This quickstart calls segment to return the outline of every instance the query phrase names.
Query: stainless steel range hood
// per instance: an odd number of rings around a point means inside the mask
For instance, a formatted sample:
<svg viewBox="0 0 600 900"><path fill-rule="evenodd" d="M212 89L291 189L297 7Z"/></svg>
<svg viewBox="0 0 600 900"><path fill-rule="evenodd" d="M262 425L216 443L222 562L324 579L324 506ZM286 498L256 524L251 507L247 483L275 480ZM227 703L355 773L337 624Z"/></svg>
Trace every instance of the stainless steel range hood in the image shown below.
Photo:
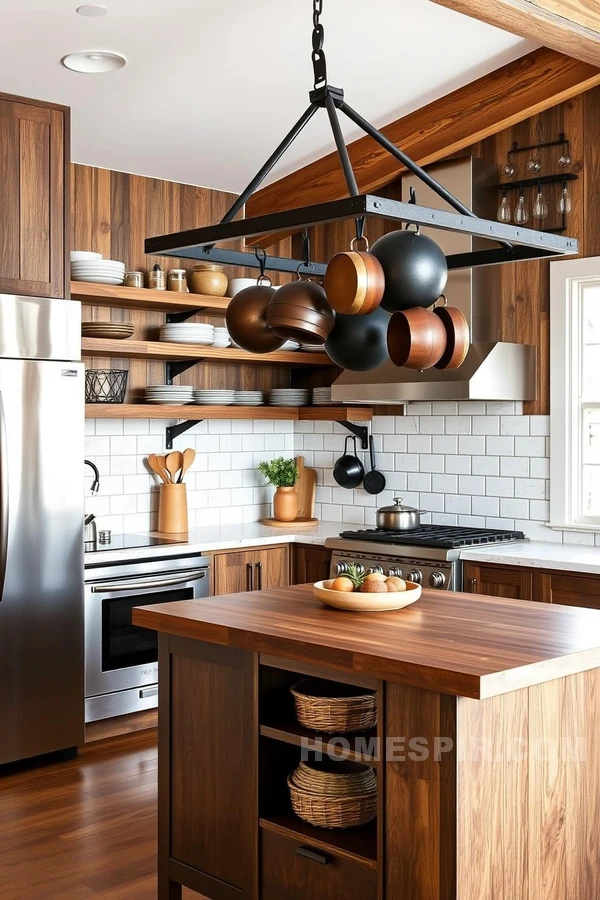
<svg viewBox="0 0 600 900"><path fill-rule="evenodd" d="M535 400L536 368L536 350L534 346L500 342L499 301L501 266L486 266L450 271L446 291L448 304L461 309L469 321L472 343L466 360L460 368L451 372L432 369L422 372L397 367L388 361L377 369L367 372L344 371L332 386L332 401L359 404L400 404L412 401L436 401L460 399L497 400ZM498 193L489 187L498 177L492 166L479 159L470 157L430 167L428 171L480 217L494 219ZM468 235L444 231L421 229L438 243L447 255L481 249L486 242ZM414 187L419 204L446 209L450 208L435 193L412 175L403 177L403 199L408 198L410 187Z"/></svg>

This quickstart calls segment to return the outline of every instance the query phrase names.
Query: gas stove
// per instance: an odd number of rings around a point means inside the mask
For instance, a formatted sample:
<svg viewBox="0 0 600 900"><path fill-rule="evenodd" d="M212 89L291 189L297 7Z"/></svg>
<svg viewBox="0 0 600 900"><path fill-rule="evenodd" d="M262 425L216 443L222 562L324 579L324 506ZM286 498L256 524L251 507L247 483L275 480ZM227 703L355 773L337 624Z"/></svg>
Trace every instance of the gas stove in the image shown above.
<svg viewBox="0 0 600 900"><path fill-rule="evenodd" d="M351 562L362 566L366 569L400 577L434 588L455 591L462 591L462 566L460 562L460 552L462 548L497 543L528 541L523 532L506 530L429 525L423 525L411 531L395 532L374 529L341 532L339 538L327 539L325 546L333 550L331 569L332 576L343 574Z"/></svg>

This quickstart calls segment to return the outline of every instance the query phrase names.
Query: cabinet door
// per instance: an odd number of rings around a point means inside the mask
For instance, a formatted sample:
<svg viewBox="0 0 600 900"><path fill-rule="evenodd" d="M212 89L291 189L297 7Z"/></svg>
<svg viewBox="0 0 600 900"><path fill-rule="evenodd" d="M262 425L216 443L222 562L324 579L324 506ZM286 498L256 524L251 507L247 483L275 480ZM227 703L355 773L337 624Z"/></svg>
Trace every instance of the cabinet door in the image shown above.
<svg viewBox="0 0 600 900"><path fill-rule="evenodd" d="M169 752L169 821L159 812L161 847L169 847L168 857L196 871L197 890L209 897L250 899L254 894L258 816L257 799L257 778L255 702L256 680L255 658L252 653L186 639L171 638L169 642L170 658L165 660L168 670L169 711L163 705L165 686L161 684L160 717L170 718L170 748L160 743L159 752ZM160 741L169 741L168 723L159 722ZM161 873L165 861L161 858Z"/></svg>
<svg viewBox="0 0 600 900"><path fill-rule="evenodd" d="M290 561L288 545L281 545L254 552L255 563L254 570L254 590L289 586L290 581Z"/></svg>
<svg viewBox="0 0 600 900"><path fill-rule="evenodd" d="M328 579L330 575L331 551L322 547L318 547L307 545L294 545L294 553L293 584L313 583L323 580Z"/></svg>
<svg viewBox="0 0 600 900"><path fill-rule="evenodd" d="M534 578L534 597L538 599L556 604L596 609L600 609L600 578L595 576L586 576L569 573L535 573Z"/></svg>
<svg viewBox="0 0 600 900"><path fill-rule="evenodd" d="M0 95L0 208L2 212L2 226L0 230L0 292L47 297L65 297L68 283L66 279L66 210L68 170L70 155L68 109Z"/></svg>
<svg viewBox="0 0 600 900"><path fill-rule="evenodd" d="M229 552L216 554L214 561L214 595L220 595L245 591L257 586L253 582L255 578L255 572L254 565L256 561L256 551L250 552Z"/></svg>
<svg viewBox="0 0 600 900"><path fill-rule="evenodd" d="M532 573L520 567L507 567L492 565L475 565L465 562L463 571L464 591L472 593L513 599L532 600Z"/></svg>

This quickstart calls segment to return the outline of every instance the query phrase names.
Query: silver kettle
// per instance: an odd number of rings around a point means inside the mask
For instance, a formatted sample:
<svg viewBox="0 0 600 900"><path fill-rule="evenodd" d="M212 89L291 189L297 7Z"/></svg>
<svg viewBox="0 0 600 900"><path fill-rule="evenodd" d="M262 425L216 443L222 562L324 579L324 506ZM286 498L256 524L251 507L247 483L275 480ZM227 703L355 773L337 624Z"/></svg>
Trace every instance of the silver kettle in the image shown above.
<svg viewBox="0 0 600 900"><path fill-rule="evenodd" d="M94 514L92 513L84 517L84 542L86 546L95 546L97 542L97 527Z"/></svg>

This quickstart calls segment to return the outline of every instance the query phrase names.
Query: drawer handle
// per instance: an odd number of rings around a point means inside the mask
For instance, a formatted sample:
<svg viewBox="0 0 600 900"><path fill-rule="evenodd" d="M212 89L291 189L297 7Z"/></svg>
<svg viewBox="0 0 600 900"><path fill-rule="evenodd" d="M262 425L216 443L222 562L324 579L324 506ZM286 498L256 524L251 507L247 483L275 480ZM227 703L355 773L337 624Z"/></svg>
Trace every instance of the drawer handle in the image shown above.
<svg viewBox="0 0 600 900"><path fill-rule="evenodd" d="M316 851L304 846L300 846L295 849L296 854L324 865L329 863L330 859L327 855Z"/></svg>

